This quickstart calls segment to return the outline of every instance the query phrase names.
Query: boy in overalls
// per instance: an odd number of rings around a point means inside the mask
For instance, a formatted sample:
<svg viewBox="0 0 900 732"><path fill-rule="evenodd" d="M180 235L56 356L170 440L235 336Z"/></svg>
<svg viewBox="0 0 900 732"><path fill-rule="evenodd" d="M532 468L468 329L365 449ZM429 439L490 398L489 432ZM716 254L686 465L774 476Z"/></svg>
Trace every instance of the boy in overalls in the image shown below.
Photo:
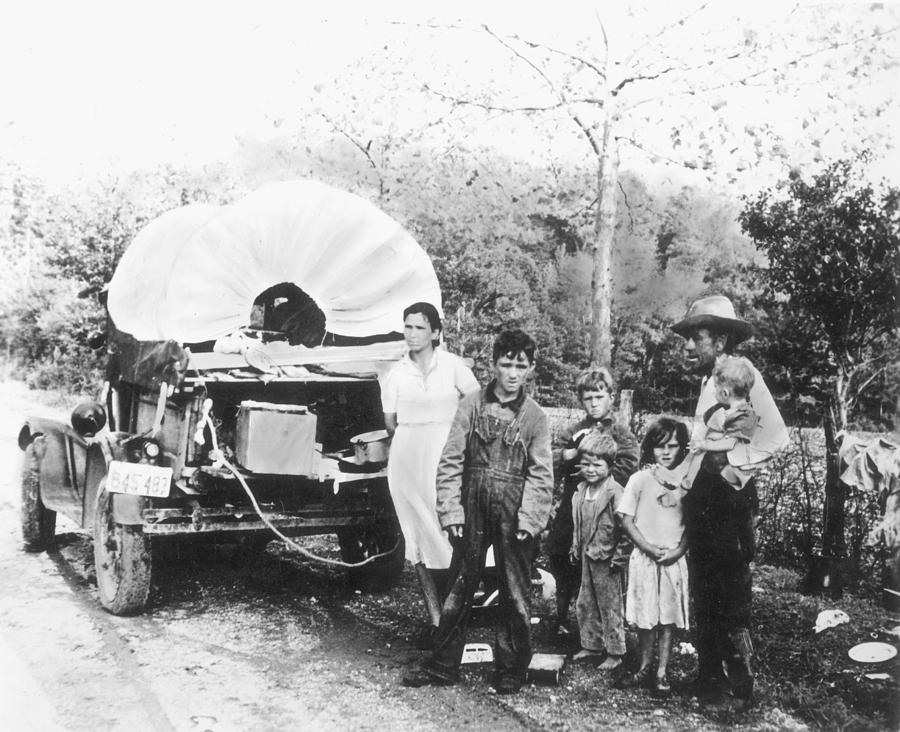
<svg viewBox="0 0 900 732"><path fill-rule="evenodd" d="M453 548L451 589L443 606L434 651L425 663L402 679L405 686L448 685L458 680L471 604L482 577L487 549L492 545L499 578L500 609L495 648L496 692L509 695L521 689L532 654L530 616L531 563L536 539L547 523L553 492L552 459L548 421L542 410L523 390L534 365L535 342L521 330L501 332L493 346L494 378L485 388L461 400L437 470L437 511L441 525L447 532Z"/></svg>

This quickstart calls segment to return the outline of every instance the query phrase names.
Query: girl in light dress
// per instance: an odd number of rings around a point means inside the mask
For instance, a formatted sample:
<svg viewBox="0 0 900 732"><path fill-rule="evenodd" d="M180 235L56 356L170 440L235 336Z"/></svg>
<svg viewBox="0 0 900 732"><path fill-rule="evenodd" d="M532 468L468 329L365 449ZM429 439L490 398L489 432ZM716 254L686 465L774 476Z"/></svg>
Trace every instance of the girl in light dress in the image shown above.
<svg viewBox="0 0 900 732"><path fill-rule="evenodd" d="M637 627L640 645L640 665L637 671L623 676L618 685L624 687L647 686L658 696L668 695L672 690L666 673L675 628L688 629L688 572L686 559L687 541L683 522L682 499L685 493L682 483L684 469L682 463L687 452L689 433L685 423L664 416L650 426L642 443L641 464L648 466L631 476L627 484L619 507L624 529L635 545L629 563L626 603L626 621ZM654 644L659 652L655 674L652 667Z"/></svg>

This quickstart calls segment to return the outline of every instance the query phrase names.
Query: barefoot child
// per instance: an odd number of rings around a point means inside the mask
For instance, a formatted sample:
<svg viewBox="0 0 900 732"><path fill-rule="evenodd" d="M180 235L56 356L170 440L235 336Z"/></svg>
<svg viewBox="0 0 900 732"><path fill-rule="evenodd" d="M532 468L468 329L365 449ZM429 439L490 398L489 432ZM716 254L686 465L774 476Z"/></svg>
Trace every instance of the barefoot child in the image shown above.
<svg viewBox="0 0 900 732"><path fill-rule="evenodd" d="M574 530L570 559L574 564L580 561L582 565L581 584L576 606L581 648L572 660L599 660L605 649L606 657L598 668L608 670L618 667L625 652L622 587L622 569L626 560L620 544L623 537L621 523L616 514L623 489L610 474L617 452L616 442L608 435L593 433L584 436L578 448L582 480L572 500Z"/></svg>
<svg viewBox="0 0 900 732"><path fill-rule="evenodd" d="M578 466L578 446L585 436L593 433L609 435L616 441L617 451L611 469L612 477L623 486L638 466L639 445L633 434L616 420L613 408L615 389L611 373L604 367L591 367L581 372L575 384L576 393L584 411L582 418L563 429L553 441L554 473L556 490L549 528L544 546L556 587L556 634L568 635L568 619L570 606L580 586L581 564L572 565L569 560L573 529L572 498L581 479Z"/></svg>
<svg viewBox="0 0 900 732"><path fill-rule="evenodd" d="M687 452L688 430L684 423L664 416L650 426L642 444L641 463L649 466L635 474L628 481L619 507L624 529L635 545L629 564L625 620L637 626L640 645L640 666L637 671L622 678L617 685L621 687L650 686L656 695L666 696L671 690L667 674L667 665L670 654L674 628L688 628L688 573L685 555L687 544L684 528L681 501L685 491L681 483L681 471L676 470ZM658 663L655 675L651 666L655 640L658 647Z"/></svg>

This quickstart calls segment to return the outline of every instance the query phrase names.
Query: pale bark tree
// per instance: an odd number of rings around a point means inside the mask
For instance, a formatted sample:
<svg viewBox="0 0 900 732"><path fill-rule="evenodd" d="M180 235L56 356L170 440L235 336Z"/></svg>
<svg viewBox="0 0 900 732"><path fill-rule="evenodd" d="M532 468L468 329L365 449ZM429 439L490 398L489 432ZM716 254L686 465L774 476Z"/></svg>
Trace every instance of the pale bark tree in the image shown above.
<svg viewBox="0 0 900 732"><path fill-rule="evenodd" d="M753 105L759 97L774 96L782 111L791 103L782 97L800 88L823 109L845 102L837 79L851 79L855 85L890 67L887 44L895 42L900 16L895 9L864 8L836 13L829 7L793 7L761 24L727 14L713 4L705 3L659 23L660 7L642 13L630 11L632 27L655 28L632 43L626 30L611 27L599 11L582 41L562 46L497 30L494 26L428 25L441 32L483 34L533 77L532 98L523 104L520 96L499 90L459 90L450 80L427 80L424 88L455 107L477 108L492 114L563 115L586 142L595 173L593 229L589 239L592 254L590 354L592 362L607 364L611 362L612 252L618 214L620 144L646 152L655 161L664 161L695 170L710 170L728 158L732 168L730 178L763 159L788 156L778 124L745 125L741 110L728 114L736 99ZM813 147L821 147L820 132L809 120L816 112L808 104L797 111ZM666 128L669 140L659 145Z"/></svg>

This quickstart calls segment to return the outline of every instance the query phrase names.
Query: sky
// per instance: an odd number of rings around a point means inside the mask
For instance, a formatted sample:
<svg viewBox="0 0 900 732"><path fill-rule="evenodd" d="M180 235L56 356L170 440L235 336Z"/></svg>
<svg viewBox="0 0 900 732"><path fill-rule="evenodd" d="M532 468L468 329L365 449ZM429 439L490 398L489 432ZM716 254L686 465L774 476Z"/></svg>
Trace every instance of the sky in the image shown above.
<svg viewBox="0 0 900 732"><path fill-rule="evenodd" d="M20 2L6 8L0 34L0 148L2 155L49 182L65 183L163 163L194 166L226 159L236 151L239 139L263 140L280 134L272 121L297 114L297 100L345 66L366 57L391 29L384 21L397 20L413 25L431 21L446 23L460 17L516 30L527 36L559 39L581 30L594 16L592 3L571 0L555 3L553 14L524 9L524 4L459 1L452 3L383 2L376 4L334 2L310 12L303 3L230 3ZM758 2L754 12L767 13L779 3ZM620 3L599 3L605 14L621 7ZM673 2L659 4L660 14L675 6Z"/></svg>

